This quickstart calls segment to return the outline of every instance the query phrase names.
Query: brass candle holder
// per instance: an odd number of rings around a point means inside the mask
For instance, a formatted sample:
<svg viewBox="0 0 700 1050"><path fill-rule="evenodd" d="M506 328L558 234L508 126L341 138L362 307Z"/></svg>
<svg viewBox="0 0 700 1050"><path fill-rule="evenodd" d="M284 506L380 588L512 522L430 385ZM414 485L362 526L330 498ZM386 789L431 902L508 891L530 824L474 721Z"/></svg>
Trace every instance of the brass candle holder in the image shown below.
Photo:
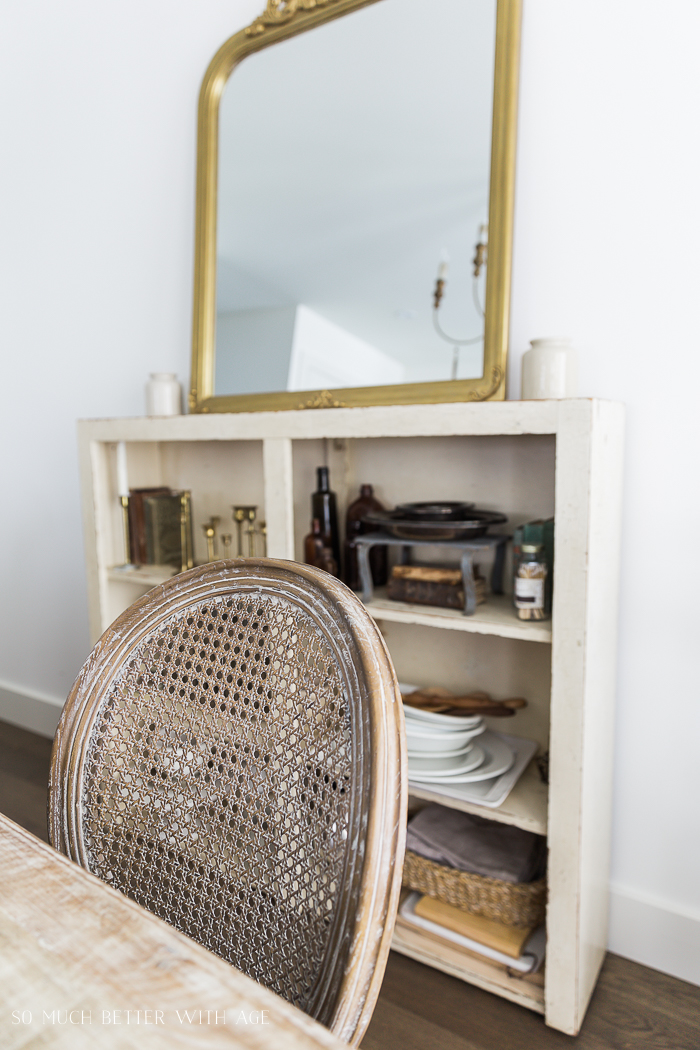
<svg viewBox="0 0 700 1050"><path fill-rule="evenodd" d="M263 549L262 553L262 557L267 558L267 528L266 521L262 520L259 523L260 532L262 540L262 545Z"/></svg>
<svg viewBox="0 0 700 1050"><path fill-rule="evenodd" d="M183 572L194 567L194 559L192 529L191 491L185 490L180 493L180 536L181 558L181 571Z"/></svg>
<svg viewBox="0 0 700 1050"><path fill-rule="evenodd" d="M248 537L249 556L254 557L254 534L251 538L251 529L254 529L253 523L257 514L257 506L249 505L232 505L233 517L237 527L237 557L243 557L243 525L246 520L249 524L246 530Z"/></svg>
<svg viewBox="0 0 700 1050"><path fill-rule="evenodd" d="M215 549L216 531L220 521L219 517L212 516L209 521L201 526L206 537L207 545L207 559L210 563L215 560Z"/></svg>
<svg viewBox="0 0 700 1050"><path fill-rule="evenodd" d="M113 566L115 569L126 572L132 570L138 570L141 566L131 561L131 538L129 518L129 496L122 494L119 498L122 510L122 529L124 549L124 562L120 565Z"/></svg>
<svg viewBox="0 0 700 1050"><path fill-rule="evenodd" d="M232 534L222 534L220 538L224 549L224 556L223 554L225 560L230 560L231 556L230 546L233 538Z"/></svg>
<svg viewBox="0 0 700 1050"><path fill-rule="evenodd" d="M123 529L124 551L124 567L131 567L131 562L129 516L129 496L122 495L120 498L122 509Z"/></svg>
<svg viewBox="0 0 700 1050"><path fill-rule="evenodd" d="M237 506L233 506L233 520L235 521L237 528L237 556L242 558L242 549L243 545L242 540L242 526L245 519L245 507Z"/></svg>
<svg viewBox="0 0 700 1050"><path fill-rule="evenodd" d="M248 524L247 528L248 542L248 555L251 559L255 557L255 524L254 524L257 512L257 507L248 507Z"/></svg>

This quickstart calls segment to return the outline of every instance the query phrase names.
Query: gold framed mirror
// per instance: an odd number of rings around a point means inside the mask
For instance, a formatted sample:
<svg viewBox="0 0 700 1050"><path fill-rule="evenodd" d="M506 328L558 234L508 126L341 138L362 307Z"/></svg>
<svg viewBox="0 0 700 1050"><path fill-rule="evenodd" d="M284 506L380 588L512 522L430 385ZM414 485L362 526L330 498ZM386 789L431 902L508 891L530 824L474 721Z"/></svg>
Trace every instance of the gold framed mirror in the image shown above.
<svg viewBox="0 0 700 1050"><path fill-rule="evenodd" d="M191 412L229 412L504 399L509 320L521 0L267 0L266 12L220 47L205 75L199 101Z"/></svg>

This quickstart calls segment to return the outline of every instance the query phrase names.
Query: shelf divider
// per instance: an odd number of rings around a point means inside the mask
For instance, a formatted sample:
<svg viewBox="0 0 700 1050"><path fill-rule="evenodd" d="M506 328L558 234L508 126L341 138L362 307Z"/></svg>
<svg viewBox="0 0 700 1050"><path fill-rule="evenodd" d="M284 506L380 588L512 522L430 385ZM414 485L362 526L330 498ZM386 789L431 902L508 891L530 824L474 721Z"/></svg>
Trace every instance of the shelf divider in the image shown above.
<svg viewBox="0 0 700 1050"><path fill-rule="evenodd" d="M263 439L263 457L265 516L267 527L267 555L272 558L294 560L294 515L292 442L290 438L271 437Z"/></svg>

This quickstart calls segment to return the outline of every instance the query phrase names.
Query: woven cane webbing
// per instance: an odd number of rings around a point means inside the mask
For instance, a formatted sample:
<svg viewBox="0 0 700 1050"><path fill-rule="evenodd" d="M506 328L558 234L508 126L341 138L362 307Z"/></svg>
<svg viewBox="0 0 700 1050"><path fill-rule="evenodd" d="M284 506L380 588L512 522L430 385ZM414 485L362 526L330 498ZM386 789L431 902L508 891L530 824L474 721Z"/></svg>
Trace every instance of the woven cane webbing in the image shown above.
<svg viewBox="0 0 700 1050"><path fill-rule="evenodd" d="M81 786L82 840L91 871L302 1009L308 1009L320 977L343 882L351 819L352 758L350 712L340 657L308 612L292 601L264 592L204 599L173 616L139 644L112 683L95 721L86 751Z"/></svg>

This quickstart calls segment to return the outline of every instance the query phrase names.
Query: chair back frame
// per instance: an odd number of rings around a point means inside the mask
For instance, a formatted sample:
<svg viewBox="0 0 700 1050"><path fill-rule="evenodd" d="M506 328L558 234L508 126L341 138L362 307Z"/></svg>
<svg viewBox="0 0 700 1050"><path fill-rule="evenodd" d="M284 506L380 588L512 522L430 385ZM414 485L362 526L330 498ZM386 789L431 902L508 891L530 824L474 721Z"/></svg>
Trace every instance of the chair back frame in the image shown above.
<svg viewBox="0 0 700 1050"><path fill-rule="evenodd" d="M185 572L147 593L119 617L98 642L81 671L64 708L54 741L49 792L49 836L53 846L90 871L95 869L85 830L97 796L86 769L97 732L104 732L107 704L142 648L193 609L223 609L232 599L251 602L249 608L267 601L290 608L314 626L336 663L349 716L349 803L341 889L334 902L332 924L323 951L322 969L304 1009L345 1041L357 1046L369 1022L383 978L400 891L406 824L407 784L402 704L393 667L380 631L357 597L340 582L315 568L282 561L249 559L233 562L219 562ZM158 693L158 704L178 703L177 688L164 682ZM231 703L224 717L214 710L217 721L234 716Z"/></svg>

